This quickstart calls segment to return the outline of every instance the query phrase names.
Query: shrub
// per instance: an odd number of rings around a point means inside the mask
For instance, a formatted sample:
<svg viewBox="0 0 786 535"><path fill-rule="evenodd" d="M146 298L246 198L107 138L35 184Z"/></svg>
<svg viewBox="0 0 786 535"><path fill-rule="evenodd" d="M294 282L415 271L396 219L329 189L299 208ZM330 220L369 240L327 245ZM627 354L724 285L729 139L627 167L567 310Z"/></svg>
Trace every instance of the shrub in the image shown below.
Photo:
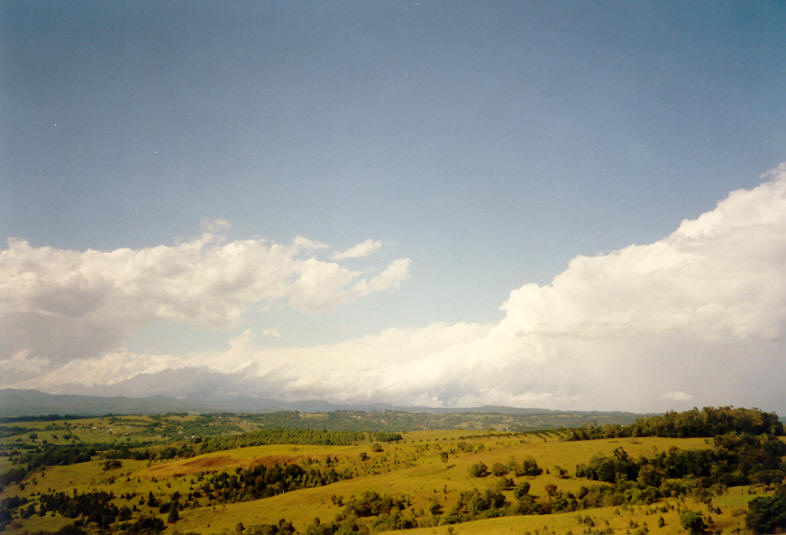
<svg viewBox="0 0 786 535"><path fill-rule="evenodd" d="M777 528L786 528L786 492L781 495L780 493L774 496L764 496L753 499L748 505L749 509L746 515L746 526L755 533L774 533Z"/></svg>
<svg viewBox="0 0 786 535"><path fill-rule="evenodd" d="M481 461L474 464L469 467L469 475L472 477L484 477L489 474L487 465Z"/></svg>

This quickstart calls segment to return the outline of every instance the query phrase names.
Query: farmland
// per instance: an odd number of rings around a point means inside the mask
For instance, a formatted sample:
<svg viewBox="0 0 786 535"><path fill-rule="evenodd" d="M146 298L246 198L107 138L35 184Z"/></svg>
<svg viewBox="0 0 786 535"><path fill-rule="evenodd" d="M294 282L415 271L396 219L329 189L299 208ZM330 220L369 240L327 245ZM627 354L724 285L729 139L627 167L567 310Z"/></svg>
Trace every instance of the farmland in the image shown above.
<svg viewBox="0 0 786 535"><path fill-rule="evenodd" d="M537 535L684 533L688 513L699 516L705 532L736 533L746 529L748 502L760 496L773 496L784 477L782 425L765 414L723 410L672 418L641 419L635 426L592 426L524 431L493 429L393 429L384 421L392 417L365 415L362 424L335 429L267 427L255 415L138 415L6 422L2 427L3 524L8 533L30 533L380 533L412 529L412 533L515 533ZM340 417L302 414L299 421L319 422ZM645 431L679 436L641 436ZM710 424L722 433L707 433Z"/></svg>

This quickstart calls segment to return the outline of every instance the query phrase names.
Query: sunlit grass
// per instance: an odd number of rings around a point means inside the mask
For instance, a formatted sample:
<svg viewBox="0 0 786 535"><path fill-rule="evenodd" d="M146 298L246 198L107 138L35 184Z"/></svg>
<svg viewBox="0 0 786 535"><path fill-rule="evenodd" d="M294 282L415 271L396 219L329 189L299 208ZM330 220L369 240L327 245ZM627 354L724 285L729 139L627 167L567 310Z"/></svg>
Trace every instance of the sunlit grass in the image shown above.
<svg viewBox="0 0 786 535"><path fill-rule="evenodd" d="M455 505L461 492L476 488L482 492L497 485L499 476L470 477L469 467L481 461L491 469L494 463L506 464L532 457L545 472L537 477L518 477L506 474L516 482L529 481L532 495L546 496L546 485L552 484L564 492L576 492L581 487L600 483L574 478L577 465L589 462L594 455L611 455L615 449L622 448L632 457L652 457L671 448L702 449L713 447L712 439L701 438L681 439L648 437L567 442L559 432L508 433L498 431L454 430L406 432L400 442L381 443L382 451L373 451L373 441L365 437L350 446L266 445L222 450L186 458L161 461L120 460L121 467L106 470L103 460L36 470L25 479L23 486L11 484L0 497L62 491L81 493L103 491L115 493L115 506L137 506L138 514L155 515L164 520L167 516L141 502L151 493L163 504L177 491L183 496L201 488L200 476L222 471L233 472L260 464L304 463L307 459L324 468L327 456L336 470L354 476L322 487L302 489L262 499L236 503L209 502L205 496L179 513L181 518L170 530L204 533L233 532L240 521L246 526L276 523L284 517L302 531L317 518L324 522L332 521L350 498L368 491L411 498L411 506L407 513L425 522L432 518L427 507L436 500L446 512ZM687 506L712 515L716 528L724 529L742 525L745 506L752 496L748 487L736 489L714 500L724 511L720 514L710 513L705 504L672 500L650 506L614 507L540 516L521 516L473 521L453 526L453 533L515 533L523 535L582 535L589 525L587 515L598 529L610 528L622 535L638 535L645 522L649 534L676 535L681 532L678 509ZM100 442L110 436L115 443L126 429L133 440L140 440L156 421L155 417L104 417L69 421L68 432L88 442ZM15 525L12 530L54 530L71 521L48 514L42 518L36 515ZM24 426L36 430L38 442L53 434L63 435L63 429L47 429L47 422L25 422ZM169 433L179 437L178 425L196 421L194 416L168 417ZM449 534L447 526L416 529L412 533ZM10 460L0 458L0 470L10 470ZM504 491L509 501L514 502L512 491ZM566 470L566 477L559 477L559 468ZM152 452L165 446L150 446ZM657 526L662 515L665 526ZM63 428L66 422L54 422ZM177 440L166 445L184 443Z"/></svg>

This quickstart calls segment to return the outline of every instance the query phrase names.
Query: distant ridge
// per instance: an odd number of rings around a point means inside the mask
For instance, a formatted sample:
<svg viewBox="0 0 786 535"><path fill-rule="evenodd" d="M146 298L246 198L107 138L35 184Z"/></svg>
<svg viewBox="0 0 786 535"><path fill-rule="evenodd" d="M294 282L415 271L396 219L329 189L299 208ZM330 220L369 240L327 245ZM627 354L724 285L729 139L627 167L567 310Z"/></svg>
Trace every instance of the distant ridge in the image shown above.
<svg viewBox="0 0 786 535"><path fill-rule="evenodd" d="M544 427L560 426L562 420L566 427L583 423L631 423L642 414L625 412L577 411L564 411L535 408L519 408L500 406L489 406L458 408L407 407L382 404L339 404L318 400L292 402L246 396L204 398L200 400L155 396L141 398L66 394L50 394L34 390L10 389L0 389L0 418L36 417L53 415L94 416L113 414L157 414L177 412L207 413L226 412L262 412L285 411L315 412L350 411L386 411L440 414L489 414L531 418L535 422L542 421Z"/></svg>
<svg viewBox="0 0 786 535"><path fill-rule="evenodd" d="M63 394L50 394L34 390L8 389L0 389L0 418L52 415L66 415L93 416L106 414L155 413L202 411L193 403L160 396L144 398L110 397Z"/></svg>

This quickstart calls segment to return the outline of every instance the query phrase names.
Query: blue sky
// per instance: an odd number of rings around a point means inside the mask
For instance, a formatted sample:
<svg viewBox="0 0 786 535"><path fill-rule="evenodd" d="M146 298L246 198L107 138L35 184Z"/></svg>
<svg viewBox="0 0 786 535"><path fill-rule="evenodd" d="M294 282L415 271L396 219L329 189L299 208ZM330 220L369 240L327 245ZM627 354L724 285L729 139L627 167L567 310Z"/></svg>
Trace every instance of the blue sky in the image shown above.
<svg viewBox="0 0 786 535"><path fill-rule="evenodd" d="M761 176L786 160L786 5L773 2L118 2L4 3L0 9L2 51L0 236L29 242L33 256L49 247L56 251L154 251L196 240L212 220L225 220L210 247L256 239L285 246L299 236L328 245L303 252L328 270L334 254L369 239L376 243L373 254L337 261L354 276L334 279L336 292L299 307L285 290L262 297L233 294L239 315L225 324L166 302L117 320L94 351L64 358L24 340L8 344L0 358L15 363L12 385L67 390L28 369L56 370L77 360L93 361L123 350L128 361L181 359L177 365L152 365L95 384L127 381L178 367L228 374L193 355L222 350L249 331L254 351L332 346L395 329L425 329L435 323L493 329L512 315L501 308L512 292L531 282L545 289L578 256L608 255L633 244L653 244L675 232L683 221L711 211L733 190L752 189L768 179ZM117 284L116 272L99 274L78 262L65 265L60 277L38 281L69 303L62 329L101 329L89 318L86 295L95 289L98 301L120 307L93 284ZM22 290L26 265L6 247L5 268L16 277L6 287L3 329L44 325L53 312ZM421 394L389 394L391 400L442 403L518 400L532 385L506 386L510 398L495 398L490 383L453 397L425 386ZM611 406L587 393L531 400L547 404ZM634 404L621 399L618 408L662 408L680 395ZM689 386L673 387L696 403L716 399L691 393ZM71 335L54 329L50 349ZM384 269L406 258L395 278ZM377 289L365 292L354 287L362 279ZM474 331L455 336L468 340L487 336ZM154 297L141 291L132 298L145 303ZM610 350L585 349L593 360ZM435 354L424 350L422 363L434 362ZM85 279L74 288L68 273ZM335 390L313 392L338 399ZM248 382L251 372L231 371ZM279 395L307 395L294 388ZM190 262L209 262L209 253Z"/></svg>

